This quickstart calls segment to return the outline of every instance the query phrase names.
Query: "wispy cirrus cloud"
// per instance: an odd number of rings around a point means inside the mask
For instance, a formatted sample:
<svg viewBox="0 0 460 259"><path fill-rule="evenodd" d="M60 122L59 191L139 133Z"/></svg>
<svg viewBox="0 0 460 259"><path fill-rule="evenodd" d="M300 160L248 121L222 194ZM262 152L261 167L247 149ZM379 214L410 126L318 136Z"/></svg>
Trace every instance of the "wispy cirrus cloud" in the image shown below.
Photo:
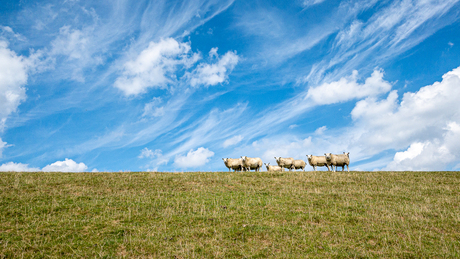
<svg viewBox="0 0 460 259"><path fill-rule="evenodd" d="M342 30L338 32L333 42L334 46L330 54L317 63L313 64L308 75L302 78L302 82L312 85L334 81L342 77L351 70L362 67L361 71L368 71L377 66L381 66L387 61L392 59L411 48L415 46L441 28L453 22L457 19L456 15L447 15L451 9L458 5L458 0L441 1L434 0L430 1L395 1L375 13L368 20L363 20L356 17ZM446 16L441 23L436 22L438 18Z"/></svg>

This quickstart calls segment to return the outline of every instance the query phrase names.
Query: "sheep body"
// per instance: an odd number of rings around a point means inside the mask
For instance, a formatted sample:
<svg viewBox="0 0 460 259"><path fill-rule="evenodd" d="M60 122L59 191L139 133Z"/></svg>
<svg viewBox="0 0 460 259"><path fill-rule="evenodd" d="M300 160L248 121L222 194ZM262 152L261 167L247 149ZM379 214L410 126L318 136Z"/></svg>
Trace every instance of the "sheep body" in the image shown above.
<svg viewBox="0 0 460 259"><path fill-rule="evenodd" d="M243 168L248 171L255 169L255 171L259 171L263 164L261 159L259 158L251 158L246 156L242 156L243 164Z"/></svg>
<svg viewBox="0 0 460 259"><path fill-rule="evenodd" d="M305 171L306 163L305 161L301 160L294 160L293 167L295 170L299 169L303 169L301 170Z"/></svg>
<svg viewBox="0 0 460 259"><path fill-rule="evenodd" d="M222 158L224 161L225 166L231 171L232 168L235 171L239 171L243 170L243 159L239 158L234 159L230 158Z"/></svg>
<svg viewBox="0 0 460 259"><path fill-rule="evenodd" d="M307 155L309 164L314 168L314 171L316 171L316 168L319 166L326 166L328 169L328 171L332 171L331 170L328 164L325 156L319 156Z"/></svg>
<svg viewBox="0 0 460 259"><path fill-rule="evenodd" d="M289 168L289 172L293 168L294 160L293 158L289 158L275 157L275 159L278 165L279 166L283 168Z"/></svg>
<svg viewBox="0 0 460 259"><path fill-rule="evenodd" d="M342 154L338 155L329 153L325 153L327 164L331 166L333 171L335 171L337 170L337 166L341 166L342 167L342 171L344 171L345 165L347 166L347 170L349 173L349 162L350 164L349 156L349 152L344 152L344 154ZM335 166L335 170L334 168Z"/></svg>
<svg viewBox="0 0 460 259"><path fill-rule="evenodd" d="M282 167L273 165L270 165L270 163L267 164L266 162L265 165L267 169L267 171L284 171Z"/></svg>

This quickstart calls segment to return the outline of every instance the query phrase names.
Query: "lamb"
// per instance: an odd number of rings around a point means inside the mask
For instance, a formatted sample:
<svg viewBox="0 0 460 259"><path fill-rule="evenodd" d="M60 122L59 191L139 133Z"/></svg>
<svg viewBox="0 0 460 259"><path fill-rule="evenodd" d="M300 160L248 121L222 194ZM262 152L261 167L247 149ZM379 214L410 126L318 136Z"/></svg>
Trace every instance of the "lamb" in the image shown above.
<svg viewBox="0 0 460 259"><path fill-rule="evenodd" d="M299 169L303 169L301 170L305 171L306 164L305 161L301 160L294 160L293 167L295 170Z"/></svg>
<svg viewBox="0 0 460 259"><path fill-rule="evenodd" d="M325 153L326 160L328 165L332 165L331 166L334 172L337 170L337 166L341 166L342 167L342 171L344 171L345 164L347 166L347 170L349 173L349 162L350 164L349 156L349 152L343 152L344 154L337 155L329 153ZM335 165L335 170L334 168Z"/></svg>
<svg viewBox="0 0 460 259"><path fill-rule="evenodd" d="M243 161L243 168L248 171L255 169L255 171L259 171L263 164L261 159L259 158L252 158L245 156L241 156L241 157Z"/></svg>
<svg viewBox="0 0 460 259"><path fill-rule="evenodd" d="M319 156L307 155L308 161L310 165L314 168L314 171L316 171L317 166L327 166L328 170L328 171L332 171L331 170L328 164L325 156Z"/></svg>
<svg viewBox="0 0 460 259"><path fill-rule="evenodd" d="M284 169L282 167L278 166L270 165L270 163L266 164L268 163L264 163L267 169L267 171L284 171Z"/></svg>
<svg viewBox="0 0 460 259"><path fill-rule="evenodd" d="M278 165L279 166L283 168L289 168L289 171L291 171L293 167L294 161L294 159L292 158L286 158L278 157L274 157Z"/></svg>
<svg viewBox="0 0 460 259"><path fill-rule="evenodd" d="M243 160L240 158L235 159L229 158L222 158L226 167L231 171L232 168L235 171L239 171L243 170Z"/></svg>

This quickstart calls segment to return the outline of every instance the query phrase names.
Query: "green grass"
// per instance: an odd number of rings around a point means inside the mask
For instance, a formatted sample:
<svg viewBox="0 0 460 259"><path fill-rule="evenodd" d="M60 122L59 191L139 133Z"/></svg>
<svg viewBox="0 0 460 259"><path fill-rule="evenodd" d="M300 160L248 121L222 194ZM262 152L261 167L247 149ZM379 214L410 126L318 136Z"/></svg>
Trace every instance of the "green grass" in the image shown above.
<svg viewBox="0 0 460 259"><path fill-rule="evenodd" d="M263 172L131 173L0 173L0 258L39 257L107 257L198 258L246 258L365 257L460 257L460 172L293 172L271 173Z"/></svg>

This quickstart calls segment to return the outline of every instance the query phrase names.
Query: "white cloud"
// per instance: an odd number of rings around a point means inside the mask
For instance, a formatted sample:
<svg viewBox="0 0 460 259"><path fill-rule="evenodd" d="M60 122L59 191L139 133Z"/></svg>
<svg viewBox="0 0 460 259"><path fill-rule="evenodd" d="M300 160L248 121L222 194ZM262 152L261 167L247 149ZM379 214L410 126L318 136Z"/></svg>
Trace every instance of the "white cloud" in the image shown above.
<svg viewBox="0 0 460 259"><path fill-rule="evenodd" d="M42 170L42 171L47 172L84 172L89 168L83 163L77 163L71 159L66 158L65 161L58 161L49 165L45 166Z"/></svg>
<svg viewBox="0 0 460 259"><path fill-rule="evenodd" d="M392 91L386 99L380 100L372 97L359 101L351 113L355 126L352 130L352 141L349 145L359 145L364 153L375 154L387 149L404 150L395 154L393 162L384 169L393 170L420 170L443 169L450 163L460 159L460 149L454 143L460 143L460 120L458 96L460 96L460 67L445 74L442 81L421 88L416 92L406 92L399 103L397 91Z"/></svg>
<svg viewBox="0 0 460 259"><path fill-rule="evenodd" d="M22 41L26 41L25 37L24 37L18 33L15 33L11 27L7 26L1 26L0 24L0 30L3 32L0 34L5 35L11 35L16 39Z"/></svg>
<svg viewBox="0 0 460 259"><path fill-rule="evenodd" d="M421 88L416 92L405 92L402 99L398 104L398 95L396 91L392 91L385 100L378 100L372 97L359 101L351 112L352 118L358 127L363 128L367 131L360 136L360 140L364 143L368 143L374 146L394 148L398 149L406 147L414 142L424 142L419 140L427 140L441 137L447 123L452 121L459 122L460 120L458 96L460 96L460 67L445 74L442 81Z"/></svg>
<svg viewBox="0 0 460 259"><path fill-rule="evenodd" d="M195 167L201 166L205 164L209 161L209 158L213 156L214 152L211 151L206 148L201 147L194 151L190 150L185 157L180 155L176 156L174 163L177 166L182 168Z"/></svg>
<svg viewBox="0 0 460 259"><path fill-rule="evenodd" d="M194 87L199 85L210 86L225 82L231 72L238 62L239 58L236 52L229 51L223 56L219 59L217 63L211 64L200 64L192 74L190 80L190 85ZM209 52L211 56L214 50L214 49ZM217 56L217 48L215 51Z"/></svg>
<svg viewBox="0 0 460 259"><path fill-rule="evenodd" d="M327 126L323 126L321 127L320 127L315 130L315 134L321 135L327 130Z"/></svg>
<svg viewBox="0 0 460 259"><path fill-rule="evenodd" d="M216 47L214 48L212 48L209 52L209 57L212 58L218 58L218 52L217 54L218 48Z"/></svg>
<svg viewBox="0 0 460 259"><path fill-rule="evenodd" d="M326 0L304 0L303 5L305 7L313 6L314 5L319 4L325 1Z"/></svg>
<svg viewBox="0 0 460 259"><path fill-rule="evenodd" d="M76 59L80 59L87 58L87 50L89 42L88 36L80 30L72 29L68 26L62 26L59 31L59 36L51 43L52 49L50 55L63 55L68 56L69 60Z"/></svg>
<svg viewBox="0 0 460 259"><path fill-rule="evenodd" d="M24 86L27 82L28 77L27 73L28 69L28 62L24 57L16 55L16 53L8 48L8 44L5 42L0 40L0 132L3 130L7 117L12 113L16 111L21 102L23 102L26 98L26 90Z"/></svg>
<svg viewBox="0 0 460 259"><path fill-rule="evenodd" d="M141 150L141 154L137 157L140 158L151 158L158 157L162 155L162 151L159 149L155 149L157 150L153 151L147 148L145 148Z"/></svg>
<svg viewBox="0 0 460 259"><path fill-rule="evenodd" d="M104 50L101 50L103 44L97 44L98 39L94 35L95 27L84 27L82 30L74 29L67 25L59 28L59 34L51 43L51 49L49 53L49 57L52 58L53 62L58 64L58 69L61 77L69 78L76 81L83 82L85 81L85 73L84 69L90 67L93 69L103 63Z"/></svg>
<svg viewBox="0 0 460 259"><path fill-rule="evenodd" d="M406 170L444 170L446 165L454 163L460 159L460 148L458 144L460 140L460 125L456 122L448 122L446 127L443 128L444 132L441 138L436 138L427 140L423 143L417 142L412 143L406 151L397 152L394 157L393 161L389 163L385 170L393 170L397 171Z"/></svg>
<svg viewBox="0 0 460 259"><path fill-rule="evenodd" d="M36 172L41 170L38 168L32 168L28 166L28 164L17 163L11 162L10 162L0 165L0 172Z"/></svg>
<svg viewBox="0 0 460 259"><path fill-rule="evenodd" d="M297 124L293 124L291 125L287 128L292 129L293 129L299 126Z"/></svg>
<svg viewBox="0 0 460 259"><path fill-rule="evenodd" d="M151 102L145 104L144 108L144 112L142 116L145 117L150 116L155 117L159 117L164 115L165 114L165 110L163 106L159 106L162 102L162 98L158 97L154 97Z"/></svg>
<svg viewBox="0 0 460 259"><path fill-rule="evenodd" d="M4 148L8 147L7 143L2 141L1 137L0 140L0 158L2 157L2 153Z"/></svg>
<svg viewBox="0 0 460 259"><path fill-rule="evenodd" d="M306 99L311 101L318 105L322 105L343 102L355 99L358 99L370 96L374 96L391 91L391 84L383 79L383 70L375 70L369 78L368 77L362 85L357 82L358 73L355 69L350 77L344 77L337 81L329 83L325 83L319 86L309 88L306 97Z"/></svg>
<svg viewBox="0 0 460 259"><path fill-rule="evenodd" d="M83 163L77 163L71 159L66 158L65 161L58 161L44 167L40 170L40 168L31 167L27 164L18 163L10 162L0 165L0 171L28 172L36 172L40 171L49 172L83 172L87 171L88 167ZM93 169L92 172L97 172L97 169Z"/></svg>
<svg viewBox="0 0 460 259"><path fill-rule="evenodd" d="M235 136L224 141L223 146L225 148L229 146L235 145L236 144L240 142L243 138L241 135L236 135L238 136Z"/></svg>
<svg viewBox="0 0 460 259"><path fill-rule="evenodd" d="M347 13L342 15L354 19L341 25L330 53L311 67L310 74L302 80L311 84L319 84L323 82L332 81L342 77L359 66L363 70L367 70L384 63L412 48L442 28L456 21L456 16L445 15L458 4L458 0L447 0L445 1L395 1L377 10L370 18L363 20L358 14L363 10L366 4L368 8L381 1L350 1L348 5L342 2L340 9L344 6Z"/></svg>
<svg viewBox="0 0 460 259"><path fill-rule="evenodd" d="M145 49L134 59L125 63L121 76L116 79L114 86L123 91L126 96L141 94L145 92L147 88L153 87L164 88L175 81L175 75L176 67L180 65L189 67L195 63L200 58L199 54L188 55L191 48L189 43L180 43L171 38L163 39L158 42L150 42L149 46Z"/></svg>
<svg viewBox="0 0 460 259"><path fill-rule="evenodd" d="M397 152L394 157L394 161L397 163L399 163L404 160L408 159L412 159L420 155L424 148L425 144L423 143L414 143L406 150L408 151L401 152Z"/></svg>

